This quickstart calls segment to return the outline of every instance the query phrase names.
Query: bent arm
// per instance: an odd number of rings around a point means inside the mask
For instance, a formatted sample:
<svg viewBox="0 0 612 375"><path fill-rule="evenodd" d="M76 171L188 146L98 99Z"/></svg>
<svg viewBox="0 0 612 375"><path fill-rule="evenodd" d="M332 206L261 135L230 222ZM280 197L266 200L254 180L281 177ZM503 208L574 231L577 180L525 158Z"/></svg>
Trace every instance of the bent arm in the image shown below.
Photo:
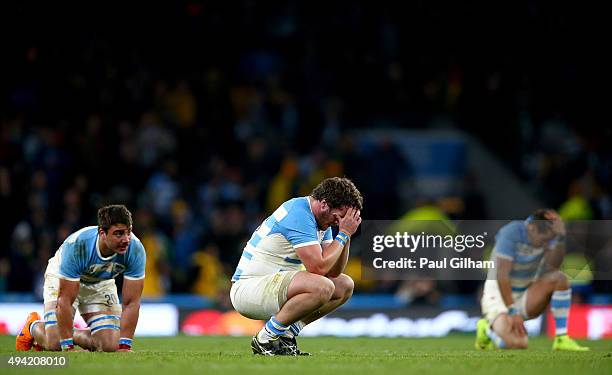
<svg viewBox="0 0 612 375"><path fill-rule="evenodd" d="M337 241L333 241L328 245L323 248L319 244L300 247L296 249L296 253L304 265L307 271L313 273L324 276L328 274L332 268L339 260L343 252L343 247L341 243Z"/></svg>
<svg viewBox="0 0 612 375"><path fill-rule="evenodd" d="M510 306L514 303L512 295L512 290L510 278L510 272L512 267L513 261L499 257L496 257L497 269L497 280L500 292L503 300L506 306Z"/></svg>
<svg viewBox="0 0 612 375"><path fill-rule="evenodd" d="M122 293L122 309L120 333L120 337L125 338L133 338L138 321L141 298L144 284L144 279L133 280L124 278Z"/></svg>
<svg viewBox="0 0 612 375"><path fill-rule="evenodd" d="M72 306L79 292L80 285L80 281L72 281L60 278L56 313L58 328L60 336L60 339L67 339L73 337L73 323L74 319L73 315Z"/></svg>
<svg viewBox="0 0 612 375"><path fill-rule="evenodd" d="M326 276L331 277L338 277L344 270L347 264L349 255L350 243L350 237L343 249L340 256L336 262ZM332 242L337 242L336 240Z"/></svg>

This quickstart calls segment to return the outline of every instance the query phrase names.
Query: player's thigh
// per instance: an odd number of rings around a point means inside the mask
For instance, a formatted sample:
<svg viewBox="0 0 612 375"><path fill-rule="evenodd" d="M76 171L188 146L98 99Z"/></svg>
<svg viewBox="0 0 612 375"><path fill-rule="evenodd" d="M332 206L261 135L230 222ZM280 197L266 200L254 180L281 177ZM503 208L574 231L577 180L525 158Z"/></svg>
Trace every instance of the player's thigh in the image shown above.
<svg viewBox="0 0 612 375"><path fill-rule="evenodd" d="M288 291L290 283L299 271L282 271L277 273L263 276L241 279L233 283L230 292L230 297L232 304L236 310L246 317L253 319L267 320L273 315L277 313L288 298Z"/></svg>
<svg viewBox="0 0 612 375"><path fill-rule="evenodd" d="M100 314L103 312L109 312L115 315L121 316L122 308L119 301L117 289L113 279L93 284L89 284L81 283L77 301L79 311L83 319L87 321L86 316L91 316L91 314Z"/></svg>
<svg viewBox="0 0 612 375"><path fill-rule="evenodd" d="M335 289L335 285L333 281L326 277L305 271L299 271L292 279L288 287L287 298L290 299L299 294L310 293L319 295L327 298L327 300L331 299Z"/></svg>
<svg viewBox="0 0 612 375"><path fill-rule="evenodd" d="M333 278L329 278L334 285L334 290L331 298L334 299L348 298L352 295L354 288L354 281L347 274L341 274L337 277Z"/></svg>
<svg viewBox="0 0 612 375"><path fill-rule="evenodd" d="M59 279L51 275L45 275L45 278L43 286L44 312L43 317L45 329L45 341L44 346L49 350L60 350L60 335L57 323L57 300L59 293ZM72 312L74 317L76 302L75 302Z"/></svg>
<svg viewBox="0 0 612 375"><path fill-rule="evenodd" d="M539 278L530 285L526 292L525 309L529 318L533 318L538 316L544 312L550 301L554 291L559 284L567 284L567 278L561 271L557 271L553 272L550 272Z"/></svg>
<svg viewBox="0 0 612 375"><path fill-rule="evenodd" d="M508 313L508 309L503 299L496 280L487 280L485 283L481 300L481 307L483 315L488 322L491 327L499 315Z"/></svg>
<svg viewBox="0 0 612 375"><path fill-rule="evenodd" d="M120 316L114 311L100 311L92 313L88 313L82 314L83 319L86 321L91 333L91 339L93 344L97 350L108 352L113 352L117 350L120 336Z"/></svg>
<svg viewBox="0 0 612 375"><path fill-rule="evenodd" d="M116 286L113 280L109 280L94 284L82 284L77 298L78 304L78 308L90 331L93 344L98 350L111 352L117 350L120 333L120 318L122 310L118 297Z"/></svg>

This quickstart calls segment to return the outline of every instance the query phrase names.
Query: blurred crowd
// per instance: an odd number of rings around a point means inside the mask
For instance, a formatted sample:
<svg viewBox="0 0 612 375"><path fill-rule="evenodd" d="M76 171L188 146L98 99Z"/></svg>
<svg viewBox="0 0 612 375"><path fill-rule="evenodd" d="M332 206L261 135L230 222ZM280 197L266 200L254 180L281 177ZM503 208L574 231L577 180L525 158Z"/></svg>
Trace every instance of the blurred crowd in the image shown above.
<svg viewBox="0 0 612 375"><path fill-rule="evenodd" d="M512 22L500 16L482 17L492 10L481 4L410 5L412 12L406 12L404 6L356 1L327 3L325 8L299 1L257 3L245 0L228 5L191 1L140 8L129 4L120 12L101 8L98 15L74 18L76 31L45 27L61 12L53 5L1 5L20 26L20 35L5 45L0 93L0 222L0 291L40 293L45 264L68 234L81 227L95 224L96 208L109 203L124 203L134 212L135 232L147 248L146 296L191 292L217 299L226 294L230 276L248 237L264 218L286 199L307 193L326 176L351 177L365 196L365 218L396 219L420 202L399 202L399 178L410 178L410 169L390 143L382 142L366 154L356 146L355 130L392 128L413 129L456 128L474 135L520 176L539 199L569 219L612 219L612 136L610 128L598 128L582 86L589 68L579 57L555 49L564 33L572 33L572 16L562 5L520 2L511 6ZM499 32L511 23L523 25L513 36L526 42L514 48L491 47L487 54L472 54L467 41L472 35L462 26L474 21ZM486 203L465 195L428 202L450 218L486 218ZM538 34L550 43L543 52L529 37ZM402 286L391 285L386 291L395 291Z"/></svg>

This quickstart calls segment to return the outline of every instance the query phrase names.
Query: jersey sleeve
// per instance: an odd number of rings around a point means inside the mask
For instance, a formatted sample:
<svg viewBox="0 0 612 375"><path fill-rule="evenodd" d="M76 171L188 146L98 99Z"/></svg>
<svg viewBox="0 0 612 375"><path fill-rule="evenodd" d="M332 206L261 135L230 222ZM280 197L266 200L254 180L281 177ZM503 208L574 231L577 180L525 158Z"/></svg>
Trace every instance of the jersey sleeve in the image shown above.
<svg viewBox="0 0 612 375"><path fill-rule="evenodd" d="M146 254L144 247L140 241L133 240L131 247L129 256L126 263L126 269L124 273L124 278L131 280L137 280L145 278Z"/></svg>
<svg viewBox="0 0 612 375"><path fill-rule="evenodd" d="M319 244L317 233L317 227L314 218L307 211L300 209L292 209L287 215L279 224L282 229L282 233L291 244L295 248L316 244Z"/></svg>
<svg viewBox="0 0 612 375"><path fill-rule="evenodd" d="M62 245L61 256L59 262L59 277L66 280L73 281L80 281L80 277L84 270L84 265L83 258L79 257L77 253L83 253L83 250L78 250L86 245L75 241L67 241Z"/></svg>
<svg viewBox="0 0 612 375"><path fill-rule="evenodd" d="M330 226L324 233L322 240L322 243L329 243L333 241L332 233L332 229Z"/></svg>
<svg viewBox="0 0 612 375"><path fill-rule="evenodd" d="M509 260L513 261L516 257L517 245L514 234L512 230L514 228L505 227L507 228L502 228L496 237L495 246L495 252L498 257Z"/></svg>

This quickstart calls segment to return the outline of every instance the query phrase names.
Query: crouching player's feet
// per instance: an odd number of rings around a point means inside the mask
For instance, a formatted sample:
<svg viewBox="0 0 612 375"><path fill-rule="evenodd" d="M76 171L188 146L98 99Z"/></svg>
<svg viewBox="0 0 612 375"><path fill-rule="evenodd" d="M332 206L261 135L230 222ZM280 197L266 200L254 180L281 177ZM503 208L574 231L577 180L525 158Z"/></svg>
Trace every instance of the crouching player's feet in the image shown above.
<svg viewBox="0 0 612 375"><path fill-rule="evenodd" d="M280 345L284 348L285 354L283 355L298 356L310 356L312 353L301 351L298 347L297 342L295 336L290 337L286 336L281 336L279 340L280 340Z"/></svg>
<svg viewBox="0 0 612 375"><path fill-rule="evenodd" d="M287 355L285 349L280 342L280 338L271 339L267 342L260 342L257 337L257 334L252 338L251 347L254 354L266 356Z"/></svg>
<svg viewBox="0 0 612 375"><path fill-rule="evenodd" d="M32 323L40 319L40 315L36 312L31 312L28 316L26 321L22 329L16 338L16 345L15 347L17 351L27 351L31 350L34 344L34 339L30 332L30 328Z"/></svg>
<svg viewBox="0 0 612 375"><path fill-rule="evenodd" d="M493 349L494 345L491 339L488 337L487 332L488 324L487 320L483 318L478 321L477 324L476 339L475 344L475 348L481 350Z"/></svg>
<svg viewBox="0 0 612 375"><path fill-rule="evenodd" d="M572 339L567 335L563 335L555 337L552 348L553 350L574 351L588 351L591 349L588 347L582 346Z"/></svg>

